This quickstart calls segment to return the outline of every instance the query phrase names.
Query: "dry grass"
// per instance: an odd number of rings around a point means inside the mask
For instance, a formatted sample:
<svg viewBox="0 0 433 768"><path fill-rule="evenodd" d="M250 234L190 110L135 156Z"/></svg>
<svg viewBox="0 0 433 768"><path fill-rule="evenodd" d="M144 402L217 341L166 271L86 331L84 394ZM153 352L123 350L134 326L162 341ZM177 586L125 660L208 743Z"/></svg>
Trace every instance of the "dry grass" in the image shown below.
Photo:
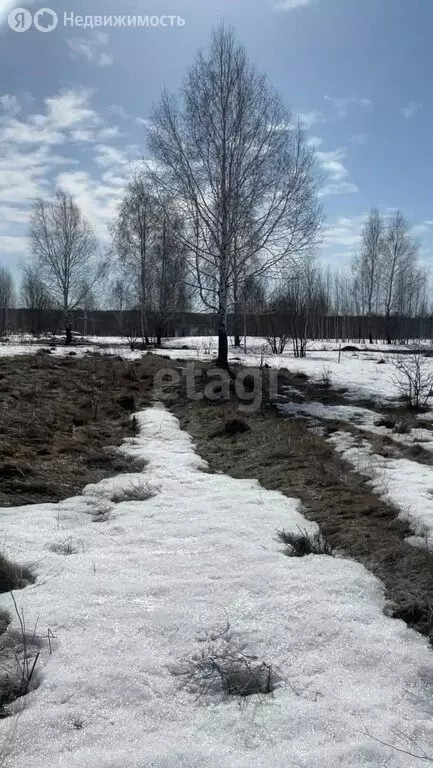
<svg viewBox="0 0 433 768"><path fill-rule="evenodd" d="M6 506L59 500L78 493L85 484L97 482L104 477L131 470L131 459L123 456L116 448L125 437L135 434L136 426L130 416L131 411L149 405L151 401L154 375L160 368L166 367L166 363L154 355L147 355L141 360L130 362L105 355L90 354L82 358L76 357L55 358L47 354L0 359L0 405L2 416L0 427L0 506Z"/></svg>
<svg viewBox="0 0 433 768"><path fill-rule="evenodd" d="M292 557L303 557L311 554L333 556L334 552L330 544L326 540L320 532L311 533L305 530L293 531L283 531L278 532L278 537L281 542L285 544L285 554Z"/></svg>
<svg viewBox="0 0 433 768"><path fill-rule="evenodd" d="M12 592L11 596L19 626L18 630L7 629L0 638L0 719L12 715L9 705L38 687L41 681L39 665L40 650L43 644L43 639L36 634L37 625L31 632L27 627L24 612L19 609Z"/></svg>
<svg viewBox="0 0 433 768"><path fill-rule="evenodd" d="M199 640L202 649L181 665L179 669L174 669L174 674L180 677L184 686L189 690L199 696L216 695L243 699L252 695L264 695L272 693L279 684L280 679L271 665L265 661L260 662L256 656L247 652L246 646L232 630L228 622L224 628L205 633Z"/></svg>
<svg viewBox="0 0 433 768"><path fill-rule="evenodd" d="M0 554L0 593L10 592L10 591L23 588L29 584L34 583L35 578L29 569L19 565L11 561L2 554Z"/></svg>
<svg viewBox="0 0 433 768"><path fill-rule="evenodd" d="M68 536L57 542L56 542L49 546L49 550L57 554L67 556L79 553L84 547L83 542L76 540L71 536Z"/></svg>
<svg viewBox="0 0 433 768"><path fill-rule="evenodd" d="M114 503L119 503L127 501L146 501L156 495L157 491L154 487L145 480L137 480L126 487L115 492L111 497L111 501Z"/></svg>

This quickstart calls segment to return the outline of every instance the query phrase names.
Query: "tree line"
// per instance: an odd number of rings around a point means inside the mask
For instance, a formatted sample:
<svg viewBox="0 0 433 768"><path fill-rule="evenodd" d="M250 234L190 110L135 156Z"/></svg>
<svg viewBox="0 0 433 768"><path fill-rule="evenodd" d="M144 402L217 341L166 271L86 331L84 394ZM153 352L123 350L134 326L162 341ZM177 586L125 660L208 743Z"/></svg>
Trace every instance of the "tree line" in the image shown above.
<svg viewBox="0 0 433 768"><path fill-rule="evenodd" d="M88 313L98 306L109 307L118 317L120 327L127 311L139 314L139 334L144 344L151 343L150 316L156 343L161 343L170 319L189 311L204 311L213 316L218 336L218 365L228 367L228 332L239 346L252 316L266 318L266 332L276 347L291 337L296 355L305 355L306 341L317 330L319 318L344 315L367 318L367 336L374 338L374 317L383 316L386 339L391 342L400 329L398 318L429 315L428 276L419 259L419 247L401 210L386 218L373 208L363 229L360 251L354 256L350 270L339 271L320 268L317 255L324 219L319 199L320 179L316 171L314 149L266 78L251 62L232 30L222 25L214 31L208 51L199 52L177 96L164 92L154 109L147 130L147 159L136 165L109 233L111 246L102 253L94 229L70 192L59 188L52 200L38 199L33 206L30 228L31 261L25 266L18 300L35 314L57 309L61 314L67 344L71 343L74 319L78 310ZM10 309L18 299L10 273L0 270L0 333L10 326Z"/></svg>

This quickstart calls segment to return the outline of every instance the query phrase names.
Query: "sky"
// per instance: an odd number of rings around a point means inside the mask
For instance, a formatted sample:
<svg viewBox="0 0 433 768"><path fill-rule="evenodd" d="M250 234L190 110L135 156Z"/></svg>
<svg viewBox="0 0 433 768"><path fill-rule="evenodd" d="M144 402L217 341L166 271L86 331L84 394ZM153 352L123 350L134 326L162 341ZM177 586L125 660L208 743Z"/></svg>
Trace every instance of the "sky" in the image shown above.
<svg viewBox="0 0 433 768"><path fill-rule="evenodd" d="M0 265L10 268L17 277L29 256L28 225L32 201L38 196L49 197L57 184L72 192L104 243L133 163L146 154L144 125L164 86L171 92L178 91L198 49L207 46L212 28L222 20L234 26L251 59L263 70L295 117L299 116L316 151L321 179L321 197L326 220L319 254L324 263L344 270L351 262L368 209L375 204L385 213L400 207L409 218L425 264L433 267L433 153L431 149L433 102L431 96L433 0L133 0L56 0L50 7L59 17L55 30L46 30L53 16L47 11L34 18L40 28L22 29L13 0L0 0ZM76 26L75 17L87 16L89 22L98 16L148 16L165 17L157 26ZM25 1L20 8L31 13L30 23L41 5Z"/></svg>

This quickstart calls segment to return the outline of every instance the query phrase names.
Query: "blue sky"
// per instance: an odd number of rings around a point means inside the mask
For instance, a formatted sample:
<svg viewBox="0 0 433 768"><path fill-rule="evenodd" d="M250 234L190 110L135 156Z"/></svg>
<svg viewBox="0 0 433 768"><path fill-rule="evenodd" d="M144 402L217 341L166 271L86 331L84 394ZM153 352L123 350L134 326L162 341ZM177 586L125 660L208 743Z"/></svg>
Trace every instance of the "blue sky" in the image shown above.
<svg viewBox="0 0 433 768"><path fill-rule="evenodd" d="M50 195L56 183L68 188L77 198L102 239L107 238L107 225L115 213L131 165L144 151L144 121L163 86L176 91L198 48L207 45L211 29L222 19L234 25L252 60L267 73L294 115L299 114L317 151L317 163L323 178L322 197L326 218L321 254L324 261L343 268L350 263L368 207L378 205L384 212L399 207L407 214L420 241L423 261L433 267L433 153L431 149L433 106L431 95L433 0L189 0L97 0L62 0L50 5L60 18L57 28L48 34L33 28L19 34L8 27L7 17L16 4L10 0L0 0L0 264L16 271L28 254L28 216L34 196ZM185 20L185 25L161 28L63 27L63 12L81 15L175 15ZM24 2L19 5L34 13L41 4Z"/></svg>

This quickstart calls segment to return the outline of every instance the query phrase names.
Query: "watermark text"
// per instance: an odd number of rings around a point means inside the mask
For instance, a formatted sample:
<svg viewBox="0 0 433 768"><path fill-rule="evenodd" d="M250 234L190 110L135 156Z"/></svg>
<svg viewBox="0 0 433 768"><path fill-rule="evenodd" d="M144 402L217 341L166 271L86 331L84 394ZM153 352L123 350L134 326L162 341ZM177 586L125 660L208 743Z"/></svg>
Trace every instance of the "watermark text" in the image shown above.
<svg viewBox="0 0 433 768"><path fill-rule="evenodd" d="M60 19L56 12L49 8L41 8L32 14L29 10L22 8L15 8L8 14L8 25L14 32L24 32L33 27L39 31L44 33L52 31L62 22L64 27L86 29L117 28L181 28L186 25L186 20L177 14L149 15L129 15L125 14L95 15L80 15L72 11L65 11Z"/></svg>

